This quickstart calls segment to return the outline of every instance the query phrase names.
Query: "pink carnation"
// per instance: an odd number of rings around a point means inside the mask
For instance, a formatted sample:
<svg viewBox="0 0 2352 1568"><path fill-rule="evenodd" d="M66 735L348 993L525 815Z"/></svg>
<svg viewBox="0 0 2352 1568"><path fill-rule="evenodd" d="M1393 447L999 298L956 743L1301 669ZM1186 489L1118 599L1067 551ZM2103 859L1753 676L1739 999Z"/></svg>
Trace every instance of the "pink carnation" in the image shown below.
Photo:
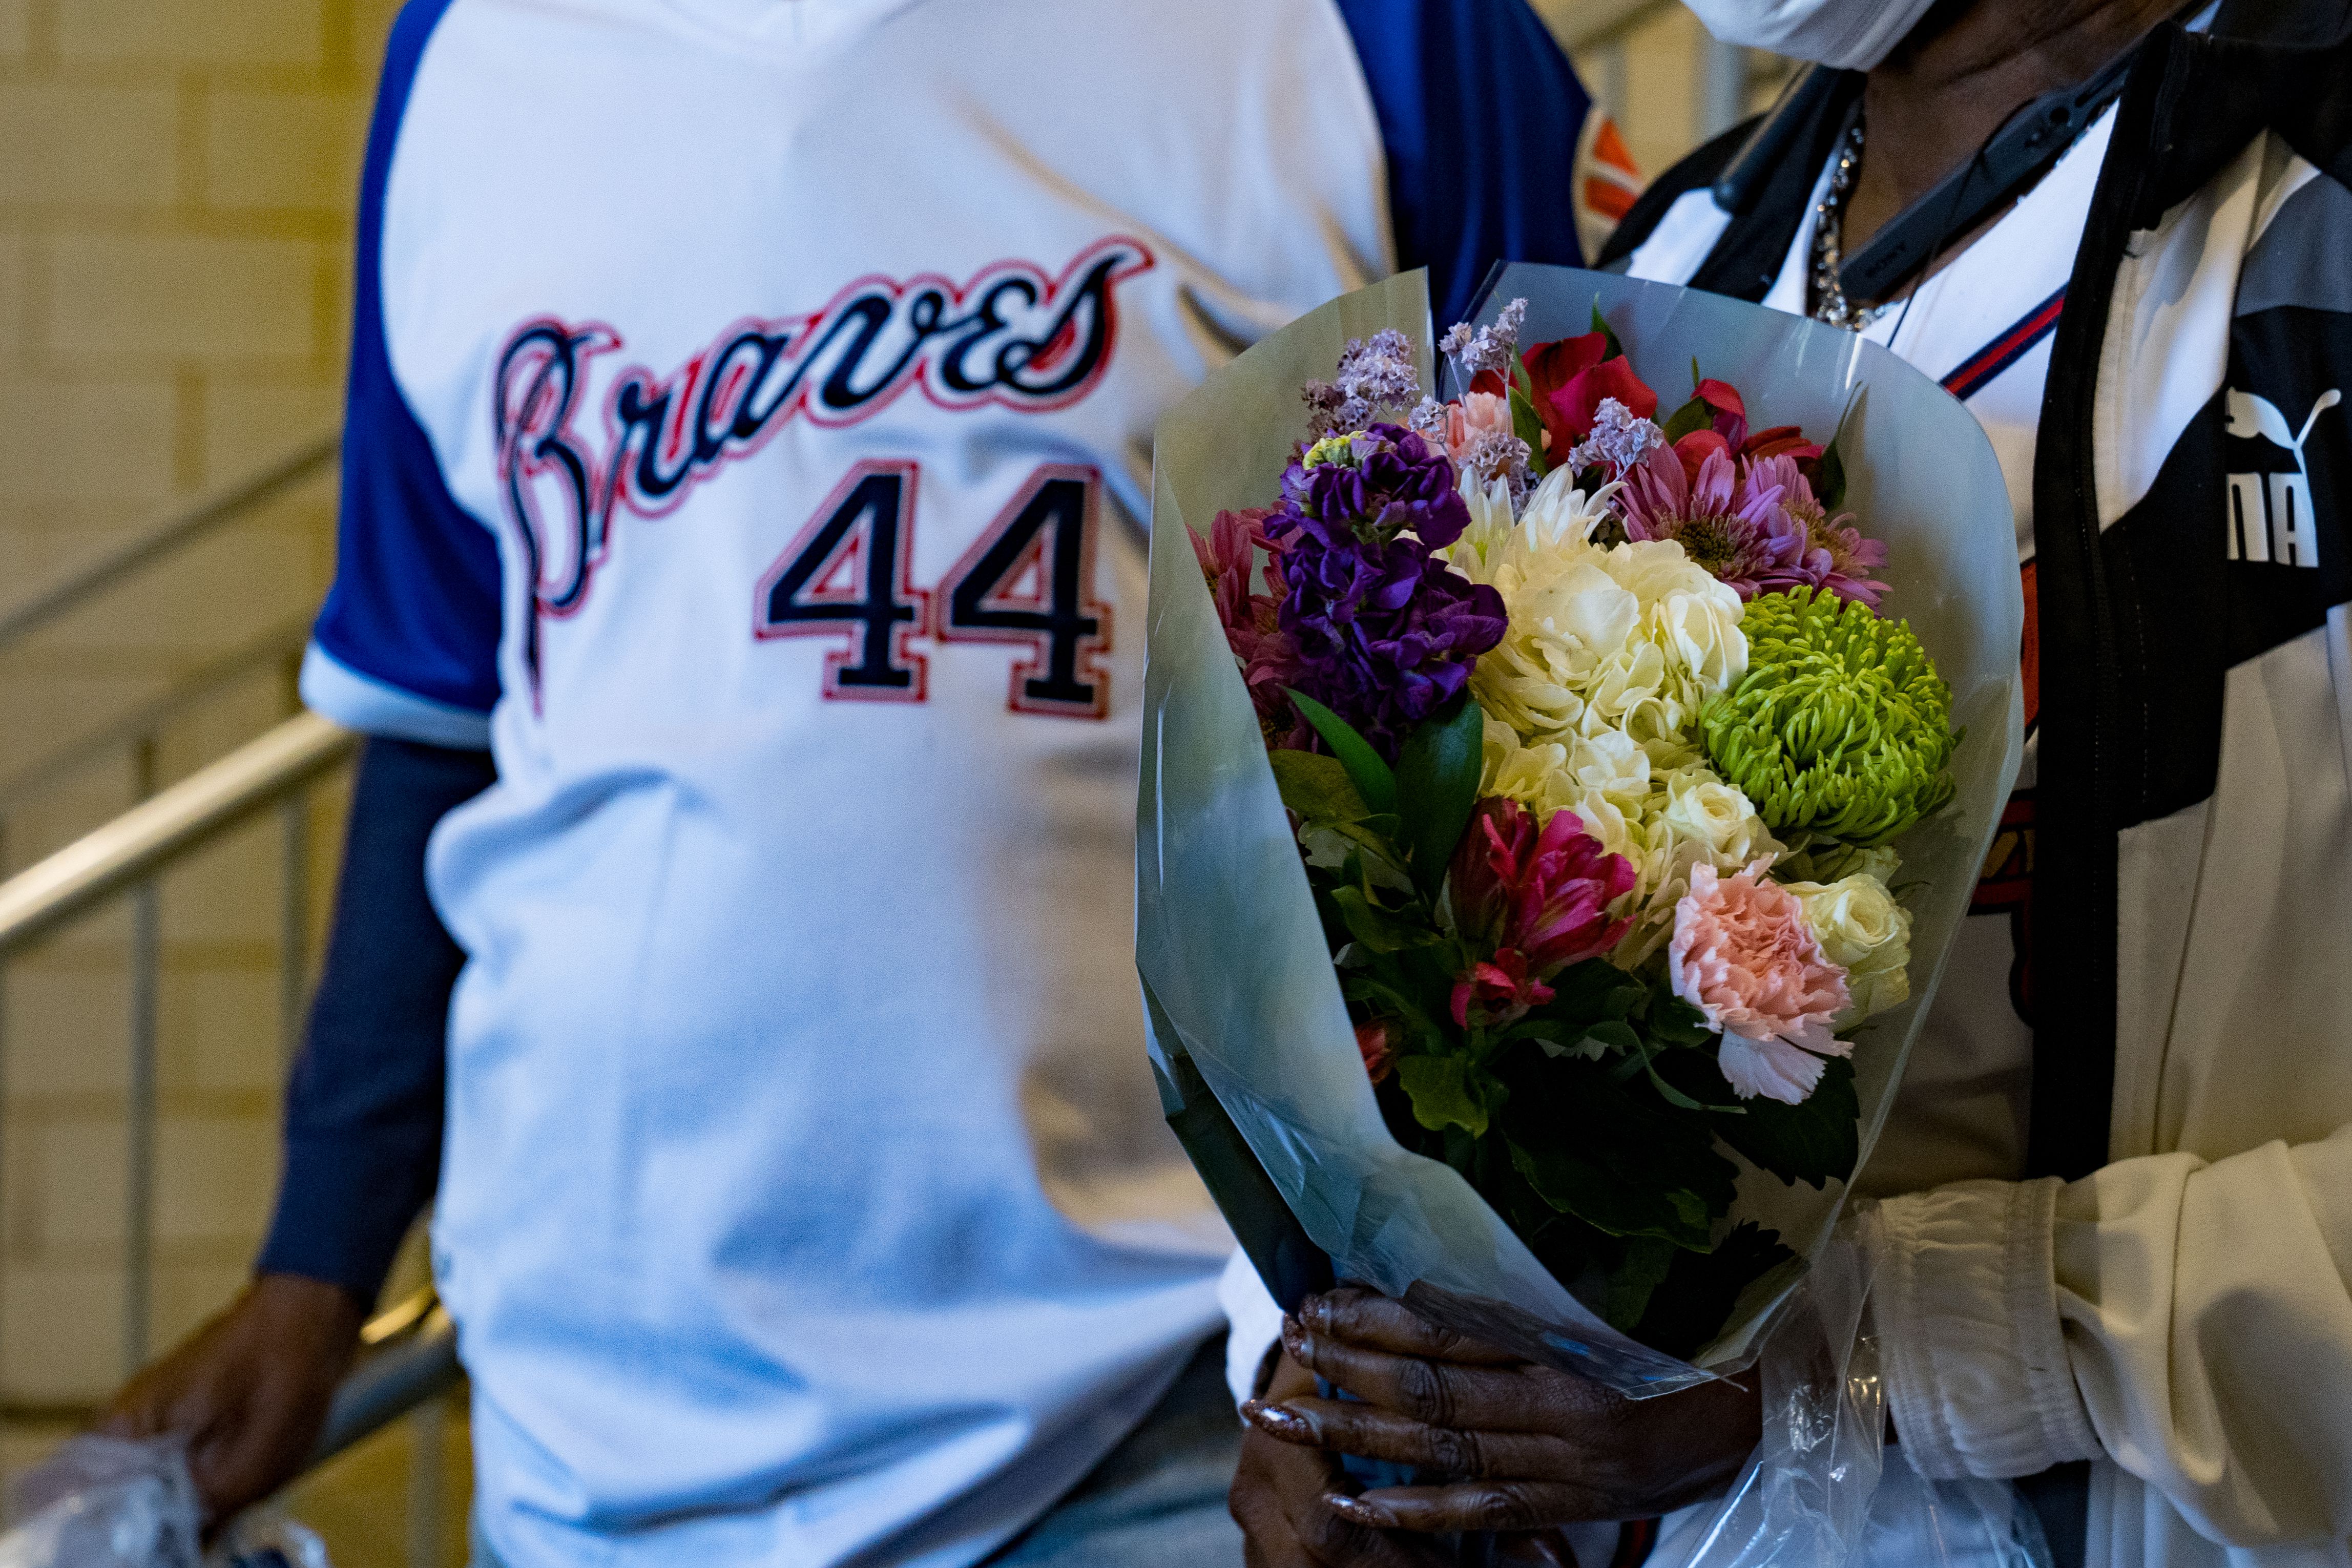
<svg viewBox="0 0 2352 1568"><path fill-rule="evenodd" d="M1460 399L1444 406L1446 421L1442 438L1449 457L1459 466L1467 463L1482 437L1513 434L1513 422L1507 396L1475 391L1465 393Z"/></svg>
<svg viewBox="0 0 2352 1568"><path fill-rule="evenodd" d="M1693 870L1689 893L1678 903L1669 957L1675 992L1700 1011L1723 1038L1717 1059L1726 1077L1741 1099L1761 1095L1791 1104L1802 1103L1821 1080L1824 1056L1848 1056L1853 1047L1833 1036L1830 1022L1851 1005L1845 972L1826 957L1796 895L1762 876L1769 862L1759 860L1728 879L1704 862Z"/></svg>

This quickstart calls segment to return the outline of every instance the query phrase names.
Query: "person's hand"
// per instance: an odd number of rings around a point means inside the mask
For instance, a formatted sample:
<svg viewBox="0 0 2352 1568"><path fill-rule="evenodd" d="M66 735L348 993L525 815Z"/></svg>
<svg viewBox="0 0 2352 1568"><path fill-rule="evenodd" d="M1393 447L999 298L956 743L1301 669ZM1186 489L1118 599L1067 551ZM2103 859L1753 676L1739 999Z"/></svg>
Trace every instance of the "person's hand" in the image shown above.
<svg viewBox="0 0 2352 1568"><path fill-rule="evenodd" d="M1327 1506L1327 1497L1347 1495L1354 1490L1336 1455L1307 1445L1276 1440L1255 1427L1245 1432L1230 1500L1230 1511L1244 1531L1245 1568L1440 1568L1448 1561L1427 1543L1354 1523ZM1285 1355L1262 1397L1244 1406L1245 1413L1270 1400L1278 1406L1315 1393L1314 1377Z"/></svg>
<svg viewBox="0 0 2352 1568"><path fill-rule="evenodd" d="M262 1275L231 1305L156 1363L140 1372L114 1396L96 1428L104 1435L133 1440L173 1433L186 1438L191 1473L204 1504L207 1531L290 1480L305 1464L320 1434L332 1394L354 1359L365 1312L355 1297L338 1286L290 1275Z"/></svg>
<svg viewBox="0 0 2352 1568"><path fill-rule="evenodd" d="M1257 1434L1286 1445L1420 1466L1464 1479L1444 1485L1384 1489L1352 1496L1335 1487L1320 1500L1328 1512L1368 1530L1526 1531L1564 1523L1658 1516L1706 1497L1732 1481L1761 1435L1761 1405L1758 1394L1724 1381L1651 1400L1631 1401L1592 1382L1528 1362L1432 1325L1402 1304L1356 1286L1307 1299L1283 1330L1286 1360L1357 1397L1352 1403L1277 1386L1243 1407Z"/></svg>
<svg viewBox="0 0 2352 1568"><path fill-rule="evenodd" d="M1387 1531L1349 1520L1330 1505L1330 1499L1349 1497L1360 1490L1332 1452L1273 1438L1255 1427L1245 1433L1231 1498L1231 1511L1244 1531L1245 1568L1439 1568L1456 1560L1410 1532ZM1576 1556L1564 1539L1547 1531L1498 1537L1493 1561L1500 1568L1578 1568ZM1286 1354L1281 1356L1270 1385L1245 1410L1281 1406L1315 1395L1315 1378Z"/></svg>

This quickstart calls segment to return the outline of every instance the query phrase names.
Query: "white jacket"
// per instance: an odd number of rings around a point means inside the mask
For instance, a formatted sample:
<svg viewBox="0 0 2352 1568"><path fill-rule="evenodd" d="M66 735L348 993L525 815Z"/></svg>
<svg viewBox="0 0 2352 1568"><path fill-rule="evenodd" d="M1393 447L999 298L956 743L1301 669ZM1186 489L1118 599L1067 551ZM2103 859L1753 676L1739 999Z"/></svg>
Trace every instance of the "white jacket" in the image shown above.
<svg viewBox="0 0 2352 1568"><path fill-rule="evenodd" d="M1969 1181L1886 1199L1868 1218L1891 1406L1905 1454L1928 1478L2018 1478L2093 1459L2086 1560L2112 1565L2352 1565L2352 408L2326 414L2328 399L2352 393L2352 6L2241 0L2200 37L2168 26L2144 47L2125 96L2055 342L2034 476L2042 707L2033 950L2038 998L2030 1181ZM1785 254L1834 124L1801 135L1788 165L1691 279L1755 298ZM1735 144L1727 138L1668 175L1629 217L1612 251L1630 252L1675 198L1711 181Z"/></svg>

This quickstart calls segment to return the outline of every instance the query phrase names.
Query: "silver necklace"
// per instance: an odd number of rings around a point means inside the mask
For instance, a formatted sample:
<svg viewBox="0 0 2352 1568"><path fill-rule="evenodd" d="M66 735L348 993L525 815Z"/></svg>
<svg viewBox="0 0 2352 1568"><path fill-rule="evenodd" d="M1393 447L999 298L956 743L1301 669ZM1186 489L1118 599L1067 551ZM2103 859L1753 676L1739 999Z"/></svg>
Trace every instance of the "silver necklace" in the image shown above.
<svg viewBox="0 0 2352 1568"><path fill-rule="evenodd" d="M1864 141L1864 124L1858 115L1841 141L1828 189L1817 207L1811 250L1810 313L1817 320L1858 333L1879 318L1888 307L1885 304L1858 306L1848 300L1842 287L1843 213L1858 174Z"/></svg>

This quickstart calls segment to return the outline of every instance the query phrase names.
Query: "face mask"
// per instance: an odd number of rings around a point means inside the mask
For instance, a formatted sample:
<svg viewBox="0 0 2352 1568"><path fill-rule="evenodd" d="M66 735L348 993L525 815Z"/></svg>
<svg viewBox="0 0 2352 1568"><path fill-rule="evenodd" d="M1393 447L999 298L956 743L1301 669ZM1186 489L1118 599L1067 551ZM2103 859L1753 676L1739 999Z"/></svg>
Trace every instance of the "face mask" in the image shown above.
<svg viewBox="0 0 2352 1568"><path fill-rule="evenodd" d="M1844 69L1868 69L1882 62L1928 10L1934 0L1685 0L1686 5L1717 39Z"/></svg>

